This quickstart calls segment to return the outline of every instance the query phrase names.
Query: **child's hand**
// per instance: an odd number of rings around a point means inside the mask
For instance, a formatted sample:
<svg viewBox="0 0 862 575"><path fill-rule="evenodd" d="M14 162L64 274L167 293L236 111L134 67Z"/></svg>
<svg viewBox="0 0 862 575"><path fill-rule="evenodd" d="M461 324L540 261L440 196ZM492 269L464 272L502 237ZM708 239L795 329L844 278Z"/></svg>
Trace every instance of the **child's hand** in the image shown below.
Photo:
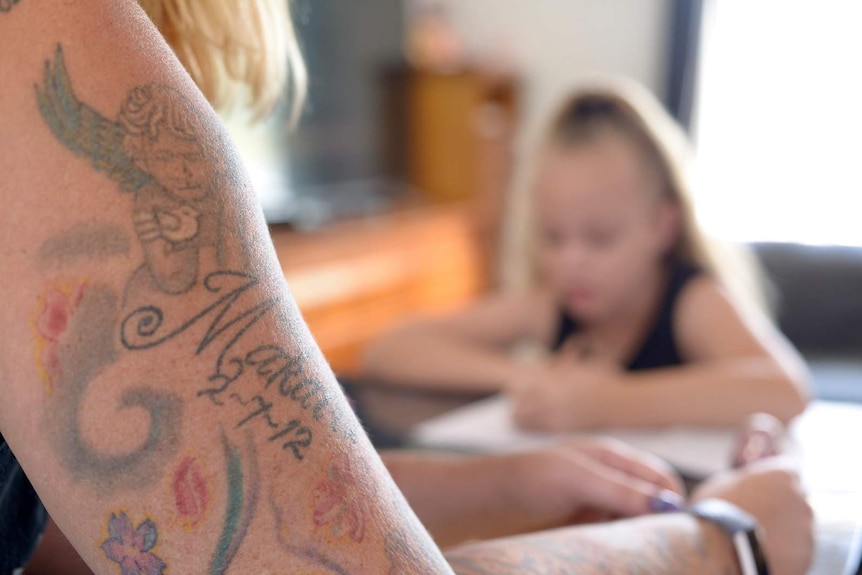
<svg viewBox="0 0 862 575"><path fill-rule="evenodd" d="M602 362L579 362L564 358L547 365L537 366L527 370L507 387L507 392L511 400L513 418L518 425L527 429L547 431L565 431L599 427L603 425L604 415L611 407L611 400L620 385L620 370L615 366Z"/></svg>

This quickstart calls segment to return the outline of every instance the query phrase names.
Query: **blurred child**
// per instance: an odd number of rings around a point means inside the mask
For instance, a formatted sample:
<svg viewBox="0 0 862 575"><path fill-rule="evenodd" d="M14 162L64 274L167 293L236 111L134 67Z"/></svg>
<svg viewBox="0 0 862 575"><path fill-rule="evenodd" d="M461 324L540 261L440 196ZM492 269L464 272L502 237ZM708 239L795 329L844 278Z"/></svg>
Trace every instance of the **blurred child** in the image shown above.
<svg viewBox="0 0 862 575"><path fill-rule="evenodd" d="M511 396L515 421L528 428L555 430L616 426L656 426L674 424L738 425L754 412L767 412L785 423L803 411L807 400L805 367L798 355L755 304L759 297L746 266L719 255L696 224L691 194L683 172L688 147L685 135L653 98L635 86L617 85L586 90L571 97L553 117L538 153L531 191L538 287L526 291L494 294L450 317L417 321L395 330L371 346L367 355L367 377L393 384L450 391L479 392L505 391ZM528 364L515 360L509 350L524 340L538 341L551 352L545 362Z"/></svg>

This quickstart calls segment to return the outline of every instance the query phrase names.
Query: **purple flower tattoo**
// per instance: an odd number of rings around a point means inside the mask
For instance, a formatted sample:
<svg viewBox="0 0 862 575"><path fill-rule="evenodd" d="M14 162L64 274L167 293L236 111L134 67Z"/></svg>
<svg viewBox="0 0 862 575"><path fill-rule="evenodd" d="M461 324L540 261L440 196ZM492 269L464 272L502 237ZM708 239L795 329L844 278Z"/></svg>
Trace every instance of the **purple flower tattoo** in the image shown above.
<svg viewBox="0 0 862 575"><path fill-rule="evenodd" d="M127 514L121 511L119 515L112 513L108 521L109 538L102 543L101 548L108 559L119 564L121 575L162 575L167 566L163 561L151 552L157 541L157 532L155 524L149 518L142 522L134 530L131 521Z"/></svg>

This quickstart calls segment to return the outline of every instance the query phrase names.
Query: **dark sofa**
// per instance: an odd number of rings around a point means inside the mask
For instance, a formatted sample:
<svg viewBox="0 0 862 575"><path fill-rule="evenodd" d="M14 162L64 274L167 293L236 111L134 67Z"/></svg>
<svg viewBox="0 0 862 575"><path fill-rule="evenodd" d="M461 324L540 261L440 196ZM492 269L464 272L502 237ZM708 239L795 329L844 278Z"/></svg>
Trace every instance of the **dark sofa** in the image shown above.
<svg viewBox="0 0 862 575"><path fill-rule="evenodd" d="M777 292L777 318L780 328L807 360L811 369L814 396L820 399L862 402L862 247L824 246L813 246L785 243L760 243L752 247Z"/></svg>

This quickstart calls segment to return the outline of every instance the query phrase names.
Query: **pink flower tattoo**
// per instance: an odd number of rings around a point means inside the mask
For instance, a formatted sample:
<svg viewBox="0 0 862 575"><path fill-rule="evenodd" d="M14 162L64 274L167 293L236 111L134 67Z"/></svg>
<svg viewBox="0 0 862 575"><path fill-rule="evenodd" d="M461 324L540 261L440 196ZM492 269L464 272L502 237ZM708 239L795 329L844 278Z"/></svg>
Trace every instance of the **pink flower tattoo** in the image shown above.
<svg viewBox="0 0 862 575"><path fill-rule="evenodd" d="M351 466L351 460L346 456L334 459L330 464L326 478L318 483L313 490L314 506L313 520L316 526L321 527L330 525L332 536L338 539L348 536L356 542L361 542L364 537L366 518L368 514L368 508L366 503L358 492L356 478Z"/></svg>
<svg viewBox="0 0 862 575"><path fill-rule="evenodd" d="M157 541L157 532L156 527L152 520L147 519L140 523L137 528L133 530L132 522L126 513L121 511L119 515L112 513L108 521L109 538L101 544L101 548L109 560L119 564L121 575L162 575L167 566L163 561L151 552Z"/></svg>
<svg viewBox="0 0 862 575"><path fill-rule="evenodd" d="M193 529L202 521L210 501L210 493L202 470L197 460L191 457L185 457L174 473L172 484L172 489L177 516L177 520L187 530Z"/></svg>
<svg viewBox="0 0 862 575"><path fill-rule="evenodd" d="M57 286L49 288L42 297L42 304L35 321L35 325L39 338L37 353L37 361L47 385L48 394L53 391L53 386L61 376L58 349L60 339L66 331L70 321L83 296L86 286L86 282L81 282L71 286Z"/></svg>

